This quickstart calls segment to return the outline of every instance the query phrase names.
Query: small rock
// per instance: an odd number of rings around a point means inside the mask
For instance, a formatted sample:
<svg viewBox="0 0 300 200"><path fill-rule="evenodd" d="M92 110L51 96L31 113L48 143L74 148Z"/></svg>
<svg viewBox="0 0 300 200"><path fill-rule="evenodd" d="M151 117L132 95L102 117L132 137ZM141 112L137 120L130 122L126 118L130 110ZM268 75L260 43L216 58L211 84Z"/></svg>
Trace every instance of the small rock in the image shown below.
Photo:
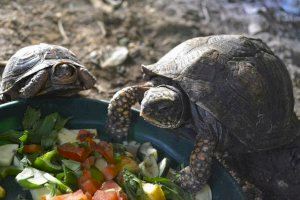
<svg viewBox="0 0 300 200"><path fill-rule="evenodd" d="M106 0L104 1L111 5L115 7L116 7L120 6L123 2L123 0Z"/></svg>
<svg viewBox="0 0 300 200"><path fill-rule="evenodd" d="M126 47L120 47L122 46L115 47L113 48L108 46L103 50L99 59L100 63L100 66L103 68L113 67L117 66L121 64L127 59L129 51L128 50Z"/></svg>
<svg viewBox="0 0 300 200"><path fill-rule="evenodd" d="M123 46L128 45L129 41L130 40L126 37L122 37L119 41L119 45Z"/></svg>
<svg viewBox="0 0 300 200"><path fill-rule="evenodd" d="M249 34L253 35L262 31L263 30L262 26L258 23L254 22L251 22L248 26L248 30Z"/></svg>

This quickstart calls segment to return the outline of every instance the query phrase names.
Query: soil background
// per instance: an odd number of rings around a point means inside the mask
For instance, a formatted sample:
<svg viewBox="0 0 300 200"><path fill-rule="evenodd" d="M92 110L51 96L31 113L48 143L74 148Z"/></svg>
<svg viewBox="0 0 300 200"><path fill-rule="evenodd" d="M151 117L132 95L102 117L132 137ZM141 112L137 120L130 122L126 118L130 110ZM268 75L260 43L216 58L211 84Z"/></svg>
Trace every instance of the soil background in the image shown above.
<svg viewBox="0 0 300 200"><path fill-rule="evenodd" d="M141 64L149 64L156 61L173 47L189 38L214 34L242 34L253 37L260 38L268 44L271 48L285 63L289 71L294 84L295 110L300 117L300 18L285 12L279 2L268 0L261 1L217 0L203 1L193 0L166 0L162 1L148 0L133 0L123 1L120 5L118 0L54 0L50 1L42 0L19 0L15 1L5 0L0 0L0 60L6 61L20 48L31 44L48 43L62 45L74 51L85 66L97 77L97 83L94 89L82 92L82 95L92 98L101 99L108 99L120 88L142 82L142 77L140 69ZM102 67L99 57L108 47L125 46L129 52L127 59L120 65L112 67Z"/></svg>

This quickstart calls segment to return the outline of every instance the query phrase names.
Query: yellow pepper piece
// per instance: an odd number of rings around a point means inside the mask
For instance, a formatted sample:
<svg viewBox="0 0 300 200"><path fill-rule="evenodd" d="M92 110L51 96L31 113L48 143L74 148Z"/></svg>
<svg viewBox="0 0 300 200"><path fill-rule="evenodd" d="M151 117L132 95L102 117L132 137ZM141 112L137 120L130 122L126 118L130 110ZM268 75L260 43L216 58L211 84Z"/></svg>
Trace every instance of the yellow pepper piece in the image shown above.
<svg viewBox="0 0 300 200"><path fill-rule="evenodd" d="M166 200L164 193L160 185L157 184L145 183L142 186L142 187L145 193L148 196L149 200Z"/></svg>
<svg viewBox="0 0 300 200"><path fill-rule="evenodd" d="M0 199L4 199L5 195L6 197L6 192L4 188L1 186L0 187Z"/></svg>

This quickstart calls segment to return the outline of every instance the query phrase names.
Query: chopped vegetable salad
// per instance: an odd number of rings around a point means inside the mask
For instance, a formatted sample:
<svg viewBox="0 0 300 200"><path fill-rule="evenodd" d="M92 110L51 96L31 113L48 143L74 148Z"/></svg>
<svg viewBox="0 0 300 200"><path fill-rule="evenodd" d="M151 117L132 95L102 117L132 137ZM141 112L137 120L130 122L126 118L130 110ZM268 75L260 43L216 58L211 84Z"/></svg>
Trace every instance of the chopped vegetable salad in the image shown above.
<svg viewBox="0 0 300 200"><path fill-rule="evenodd" d="M64 128L69 119L61 116L56 112L42 117L40 110L35 109L28 107L22 123L23 127L23 131L13 130L0 134L0 149L2 156L0 158L0 178L3 179L9 176L15 176L16 182L26 190L30 190L33 200L170 200L187 200L191 199L191 195L186 193L179 187L173 183L173 179L167 178L170 174L169 159L167 158L158 159L158 151L149 143L140 144L134 141L126 142L122 144L112 143L98 139L97 130L71 130ZM5 190L1 187L0 193L5 195Z"/></svg>

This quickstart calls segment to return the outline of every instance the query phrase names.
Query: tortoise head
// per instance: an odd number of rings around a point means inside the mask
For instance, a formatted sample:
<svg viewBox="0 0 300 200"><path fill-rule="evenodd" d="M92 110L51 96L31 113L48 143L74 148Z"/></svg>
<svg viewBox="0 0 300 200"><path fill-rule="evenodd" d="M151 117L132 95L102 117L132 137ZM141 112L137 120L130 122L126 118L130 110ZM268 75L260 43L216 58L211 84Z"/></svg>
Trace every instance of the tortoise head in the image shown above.
<svg viewBox="0 0 300 200"><path fill-rule="evenodd" d="M52 66L51 81L53 84L62 85L71 84L76 82L78 77L77 76L77 67L73 64L69 62L60 62Z"/></svg>
<svg viewBox="0 0 300 200"><path fill-rule="evenodd" d="M162 85L157 87L152 87L144 93L144 97L141 103L141 110L140 115L146 120L156 126L163 128L177 128L185 122L186 118L186 104L187 104L185 100L184 95L181 91L172 86Z"/></svg>

